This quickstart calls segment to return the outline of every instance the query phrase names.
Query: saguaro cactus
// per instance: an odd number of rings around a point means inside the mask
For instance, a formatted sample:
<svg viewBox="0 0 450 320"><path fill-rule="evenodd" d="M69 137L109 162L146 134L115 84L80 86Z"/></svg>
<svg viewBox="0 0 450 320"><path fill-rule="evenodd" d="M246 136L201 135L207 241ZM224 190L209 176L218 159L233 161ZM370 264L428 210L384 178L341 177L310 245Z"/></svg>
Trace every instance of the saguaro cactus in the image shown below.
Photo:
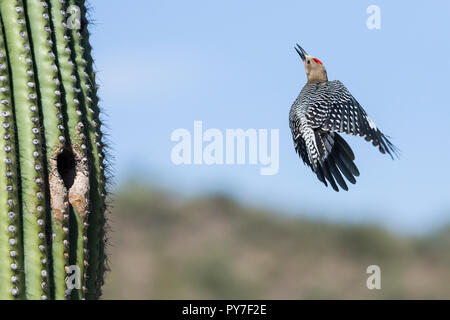
<svg viewBox="0 0 450 320"><path fill-rule="evenodd" d="M0 299L94 299L100 297L105 267L104 233L105 219L105 179L103 162L104 156L95 81L87 28L85 0L0 0L0 223Z"/></svg>

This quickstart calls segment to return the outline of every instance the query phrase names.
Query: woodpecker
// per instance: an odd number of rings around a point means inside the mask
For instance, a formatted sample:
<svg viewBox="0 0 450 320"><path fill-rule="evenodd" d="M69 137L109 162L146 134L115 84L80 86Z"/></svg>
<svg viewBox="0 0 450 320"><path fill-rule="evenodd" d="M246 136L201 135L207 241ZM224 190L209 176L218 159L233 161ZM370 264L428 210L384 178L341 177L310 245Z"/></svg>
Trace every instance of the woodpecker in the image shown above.
<svg viewBox="0 0 450 320"><path fill-rule="evenodd" d="M335 191L339 191L338 185L347 192L348 188L343 176L352 184L356 183L355 177L359 176L359 171L354 162L355 158L353 151L339 133L343 133L360 136L377 147L382 154L388 154L393 160L398 150L378 128L365 111L344 85L338 80L328 81L326 69L320 60L307 54L305 50L297 44L295 49L303 61L307 77L307 82L294 102L289 112L289 122L295 149L305 164L309 166L326 187L329 183Z"/></svg>

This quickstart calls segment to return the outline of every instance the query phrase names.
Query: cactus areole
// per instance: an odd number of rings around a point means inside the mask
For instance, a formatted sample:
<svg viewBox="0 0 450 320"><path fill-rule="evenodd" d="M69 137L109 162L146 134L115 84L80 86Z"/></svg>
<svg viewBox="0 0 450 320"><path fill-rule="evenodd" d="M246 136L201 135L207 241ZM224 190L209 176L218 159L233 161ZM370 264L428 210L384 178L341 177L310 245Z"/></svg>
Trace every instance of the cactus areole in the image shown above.
<svg viewBox="0 0 450 320"><path fill-rule="evenodd" d="M0 281L0 299L95 299L100 297L105 267L105 199L104 150L100 125L98 102L87 24L85 0L0 0Z"/></svg>

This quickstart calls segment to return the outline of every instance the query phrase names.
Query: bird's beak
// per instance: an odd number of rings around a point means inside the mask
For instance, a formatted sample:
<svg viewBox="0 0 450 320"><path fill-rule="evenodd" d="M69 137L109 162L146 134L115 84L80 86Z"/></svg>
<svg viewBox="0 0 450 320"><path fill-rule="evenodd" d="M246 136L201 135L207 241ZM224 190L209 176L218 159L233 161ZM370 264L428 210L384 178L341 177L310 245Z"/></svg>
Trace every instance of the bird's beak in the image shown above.
<svg viewBox="0 0 450 320"><path fill-rule="evenodd" d="M297 43L295 49L303 61L305 60L305 56L307 55L306 51L299 45Z"/></svg>

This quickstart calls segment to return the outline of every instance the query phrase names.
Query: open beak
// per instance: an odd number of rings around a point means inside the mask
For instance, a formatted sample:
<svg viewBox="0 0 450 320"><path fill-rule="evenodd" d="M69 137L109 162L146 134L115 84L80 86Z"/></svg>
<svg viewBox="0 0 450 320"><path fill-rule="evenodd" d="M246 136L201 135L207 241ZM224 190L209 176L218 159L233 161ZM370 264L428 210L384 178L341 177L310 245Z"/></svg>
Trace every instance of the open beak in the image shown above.
<svg viewBox="0 0 450 320"><path fill-rule="evenodd" d="M296 47L294 47L297 52L303 61L305 60L305 56L308 54L306 52L300 45L296 44Z"/></svg>

